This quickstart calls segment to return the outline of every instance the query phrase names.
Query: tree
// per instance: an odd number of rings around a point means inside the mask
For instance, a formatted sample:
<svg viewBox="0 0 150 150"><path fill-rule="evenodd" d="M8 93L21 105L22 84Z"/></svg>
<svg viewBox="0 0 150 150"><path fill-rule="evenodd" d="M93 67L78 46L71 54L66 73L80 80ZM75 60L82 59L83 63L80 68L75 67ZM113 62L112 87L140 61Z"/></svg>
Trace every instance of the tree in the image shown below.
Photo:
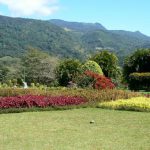
<svg viewBox="0 0 150 150"><path fill-rule="evenodd" d="M1 65L0 66L0 82L4 82L6 80L7 72L8 74L8 69L5 67Z"/></svg>
<svg viewBox="0 0 150 150"><path fill-rule="evenodd" d="M103 72L106 77L113 78L115 79L119 77L118 76L121 74L120 67L118 65L118 59L116 55L107 51L108 50L103 50L105 51L102 51L96 54L90 58L92 60L98 63L100 67L101 67Z"/></svg>
<svg viewBox="0 0 150 150"><path fill-rule="evenodd" d="M1 78L3 75L3 82L8 82L6 81L17 79L21 77L21 63L20 58L14 58L9 56L5 56L5 57L0 58L0 66L1 70L0 68L1 72L0 70Z"/></svg>
<svg viewBox="0 0 150 150"><path fill-rule="evenodd" d="M90 71L99 75L103 75L102 69L101 68L96 62L92 61L87 61L86 63L81 66L81 70L79 75L77 76L76 81L78 85L78 86L83 87L92 87L93 85L93 78L89 76L87 76L86 72L89 71Z"/></svg>
<svg viewBox="0 0 150 150"><path fill-rule="evenodd" d="M22 69L23 75L24 78L25 76L25 79L29 84L33 82L33 83L50 84L50 83L54 78L54 68L56 67L58 60L57 58L51 56L46 53L36 49L31 48L26 52L25 56L22 59L23 64L24 68Z"/></svg>
<svg viewBox="0 0 150 150"><path fill-rule="evenodd" d="M131 73L138 72L142 73L143 72L150 72L150 49L138 49L137 51L130 56L128 56L125 60L123 68L123 75L126 81L129 81L129 76Z"/></svg>
<svg viewBox="0 0 150 150"><path fill-rule="evenodd" d="M55 71L56 77L56 78L58 81L60 86L67 86L69 81L72 81L78 74L80 70L81 64L79 60L70 59L66 59L64 60L61 62L60 62Z"/></svg>

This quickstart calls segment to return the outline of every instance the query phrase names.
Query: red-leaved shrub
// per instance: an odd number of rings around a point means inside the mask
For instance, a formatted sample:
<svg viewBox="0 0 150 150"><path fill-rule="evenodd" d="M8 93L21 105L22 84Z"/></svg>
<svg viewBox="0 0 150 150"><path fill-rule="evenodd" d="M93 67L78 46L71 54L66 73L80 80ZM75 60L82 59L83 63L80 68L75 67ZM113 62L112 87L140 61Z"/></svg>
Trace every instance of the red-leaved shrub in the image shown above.
<svg viewBox="0 0 150 150"><path fill-rule="evenodd" d="M86 103L86 100L80 97L72 96L54 96L56 97L48 96L44 96L28 95L23 95L25 96L8 97L1 97L0 100L0 108L20 108L41 107L58 106L64 106L73 105L77 105Z"/></svg>
<svg viewBox="0 0 150 150"><path fill-rule="evenodd" d="M115 86L113 82L111 81L112 80L102 75L100 75L96 73L94 73L90 71L86 71L85 74L90 77L94 79L93 86L93 88L98 89L111 89L115 88Z"/></svg>

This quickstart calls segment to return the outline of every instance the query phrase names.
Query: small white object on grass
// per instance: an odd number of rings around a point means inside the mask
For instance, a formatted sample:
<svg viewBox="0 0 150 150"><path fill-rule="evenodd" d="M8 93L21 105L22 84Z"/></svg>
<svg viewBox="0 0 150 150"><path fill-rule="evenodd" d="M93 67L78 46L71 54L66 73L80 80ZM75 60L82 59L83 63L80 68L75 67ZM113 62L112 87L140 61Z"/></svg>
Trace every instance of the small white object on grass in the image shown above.
<svg viewBox="0 0 150 150"><path fill-rule="evenodd" d="M91 119L90 124L94 124L95 122L96 121L92 120Z"/></svg>

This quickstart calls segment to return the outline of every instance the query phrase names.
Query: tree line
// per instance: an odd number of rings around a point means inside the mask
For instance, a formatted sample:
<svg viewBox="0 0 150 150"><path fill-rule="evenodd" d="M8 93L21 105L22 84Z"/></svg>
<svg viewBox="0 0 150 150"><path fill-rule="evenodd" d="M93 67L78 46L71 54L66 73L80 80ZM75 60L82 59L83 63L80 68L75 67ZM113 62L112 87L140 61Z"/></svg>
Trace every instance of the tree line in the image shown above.
<svg viewBox="0 0 150 150"><path fill-rule="evenodd" d="M103 50L89 57L84 63L79 60L75 59L66 59L62 60L56 57L52 56L47 53L34 48L30 48L21 58L13 58L8 56L0 58L0 82L13 86L14 85L21 85L23 80L29 84L27 85L36 84L41 84L49 86L67 86L70 81L76 83L82 87L89 86L90 81L91 79L89 77L83 76L86 70L92 71L93 73L97 73L111 79L116 85L117 85L123 82L126 83L130 83L131 79L130 75L133 73L139 73L150 72L150 49L139 49L133 53L125 59L123 67L119 67L118 59L116 55L106 50Z"/></svg>

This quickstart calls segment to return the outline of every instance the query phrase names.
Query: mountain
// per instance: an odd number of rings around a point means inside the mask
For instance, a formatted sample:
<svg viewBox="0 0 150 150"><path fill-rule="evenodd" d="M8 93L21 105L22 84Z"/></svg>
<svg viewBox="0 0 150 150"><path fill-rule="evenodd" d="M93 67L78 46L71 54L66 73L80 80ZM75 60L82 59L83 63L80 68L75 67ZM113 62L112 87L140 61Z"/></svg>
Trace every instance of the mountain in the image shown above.
<svg viewBox="0 0 150 150"><path fill-rule="evenodd" d="M74 57L81 56L80 51L79 53L80 47L80 46L79 42L75 39L73 35L67 32L63 29L46 21L36 20L32 19L14 18L2 16L0 16L0 56L6 56L8 55L18 57L22 56L22 54L29 48L27 47L32 47L47 51L48 53L62 57Z"/></svg>
<svg viewBox="0 0 150 150"><path fill-rule="evenodd" d="M98 31L88 32L82 36L82 40L85 46L87 46L87 48L93 50L108 49L115 52L119 53L119 52L123 54L121 55L127 55L134 51L135 49L145 47L145 45L146 45L150 44L150 37L146 36L141 33L140 34L135 32L123 31L118 31L104 30L100 30Z"/></svg>
<svg viewBox="0 0 150 150"><path fill-rule="evenodd" d="M78 34L78 37L82 43L83 46L86 51L85 52L89 54L94 53L102 49L107 49L116 53L121 57L123 57L135 51L135 49L140 48L145 48L150 47L150 37L145 35L138 31L134 32L127 31L121 30L109 30L107 29L102 25L98 23L92 24L94 23L87 23L73 22L69 22L57 19L53 19L49 21L55 25L56 25L65 29L69 32L72 32L72 34Z"/></svg>
<svg viewBox="0 0 150 150"><path fill-rule="evenodd" d="M4 16L0 16L0 57L6 56L21 57L26 50L30 47L37 48L45 51L52 55L62 57L71 57L78 58L83 60L92 54L103 49L107 49L111 51L116 53L119 57L121 62L125 56L133 52L138 48L150 48L150 37L145 35L138 31L134 32L119 30L109 30L105 28L105 27L98 23L91 23L69 22L55 19L51 20L44 21L40 20L19 18L13 18Z"/></svg>
<svg viewBox="0 0 150 150"><path fill-rule="evenodd" d="M99 23L91 23L75 22L68 22L63 20L57 19L52 19L48 21L54 24L67 30L67 29L69 30L81 32L85 32L99 30L106 30L106 28L102 25Z"/></svg>

